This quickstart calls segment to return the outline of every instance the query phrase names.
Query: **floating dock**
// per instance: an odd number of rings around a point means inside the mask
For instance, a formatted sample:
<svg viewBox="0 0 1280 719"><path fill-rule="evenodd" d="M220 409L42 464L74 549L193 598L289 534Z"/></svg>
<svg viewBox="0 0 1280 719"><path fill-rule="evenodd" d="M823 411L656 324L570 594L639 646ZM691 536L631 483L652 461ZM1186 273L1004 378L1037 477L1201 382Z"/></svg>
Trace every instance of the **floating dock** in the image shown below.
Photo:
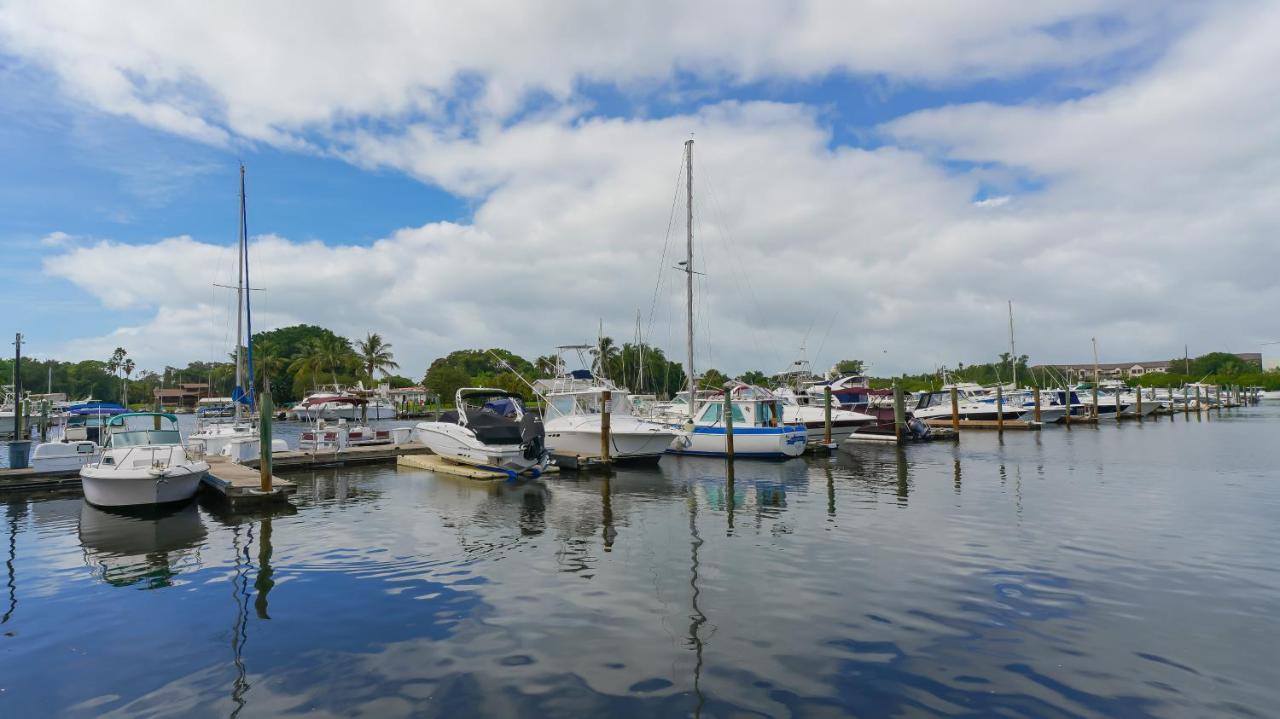
<svg viewBox="0 0 1280 719"><path fill-rule="evenodd" d="M473 479L491 481L499 481L511 479L512 475L506 472L467 465L455 462L435 454L400 455L396 460L397 466L402 466ZM559 467L552 465L543 470L543 474L559 472Z"/></svg>
<svg viewBox="0 0 1280 719"><path fill-rule="evenodd" d="M217 456L205 458L211 468L203 480L202 490L211 490L217 493L231 505L233 509L246 505L256 505L286 502L288 495L296 492L296 486L293 482L272 476L272 491L266 494L260 490L261 478L258 470L232 461L228 457Z"/></svg>

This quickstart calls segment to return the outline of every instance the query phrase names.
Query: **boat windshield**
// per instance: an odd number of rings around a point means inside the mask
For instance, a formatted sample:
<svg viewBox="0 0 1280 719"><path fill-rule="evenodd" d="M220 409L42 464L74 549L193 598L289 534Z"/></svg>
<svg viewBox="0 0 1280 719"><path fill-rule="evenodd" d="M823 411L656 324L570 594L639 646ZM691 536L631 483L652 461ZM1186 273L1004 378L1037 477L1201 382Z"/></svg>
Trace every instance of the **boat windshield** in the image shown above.
<svg viewBox="0 0 1280 719"><path fill-rule="evenodd" d="M182 444L178 430L132 430L130 431L112 433L110 441L113 448L125 447L159 445L171 445Z"/></svg>

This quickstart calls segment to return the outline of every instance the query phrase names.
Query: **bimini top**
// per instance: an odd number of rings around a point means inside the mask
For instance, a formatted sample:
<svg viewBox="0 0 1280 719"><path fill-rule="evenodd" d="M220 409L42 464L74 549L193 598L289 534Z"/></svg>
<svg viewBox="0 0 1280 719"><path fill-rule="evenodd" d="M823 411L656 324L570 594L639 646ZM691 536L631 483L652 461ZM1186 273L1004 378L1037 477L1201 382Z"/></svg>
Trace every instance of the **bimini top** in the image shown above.
<svg viewBox="0 0 1280 719"><path fill-rule="evenodd" d="M132 417L158 417L167 419L176 424L178 420L177 416L171 413L149 412L129 412L113 416L107 423L108 427L118 427L125 426L127 420Z"/></svg>
<svg viewBox="0 0 1280 719"><path fill-rule="evenodd" d="M128 412L126 408L114 403L96 401L76 404L69 407L66 411L72 415L116 415Z"/></svg>
<svg viewBox="0 0 1280 719"><path fill-rule="evenodd" d="M737 383L730 389L734 400L772 400L777 398L775 394L766 388L755 385L751 385L743 383Z"/></svg>

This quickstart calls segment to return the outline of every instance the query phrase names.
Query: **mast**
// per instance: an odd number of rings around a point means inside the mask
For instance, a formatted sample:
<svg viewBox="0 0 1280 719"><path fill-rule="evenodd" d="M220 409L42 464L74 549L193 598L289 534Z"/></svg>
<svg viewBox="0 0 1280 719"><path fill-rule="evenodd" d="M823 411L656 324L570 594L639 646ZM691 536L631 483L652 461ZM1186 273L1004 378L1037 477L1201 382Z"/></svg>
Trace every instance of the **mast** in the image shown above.
<svg viewBox="0 0 1280 719"><path fill-rule="evenodd" d="M1096 388L1099 381L1099 372L1097 348L1096 341L1096 337L1091 338L1093 349L1094 360L1093 377L1093 383Z"/></svg>
<svg viewBox="0 0 1280 719"><path fill-rule="evenodd" d="M244 185L244 167L241 163L241 196L240 215L242 246L242 260L244 267L243 275L245 308L244 317L245 323L244 346L246 354L246 366L248 383L245 390L251 415L256 406L255 384L252 346L251 295L252 290L249 278L249 268L247 238L247 207Z"/></svg>
<svg viewBox="0 0 1280 719"><path fill-rule="evenodd" d="M694 321L693 308L694 276L693 253L693 180L692 157L694 140L686 140L687 218L687 255L685 264L687 299L687 368L689 399L689 420L693 419L695 410L696 384L694 369Z"/></svg>
<svg viewBox="0 0 1280 719"><path fill-rule="evenodd" d="M239 235L237 244L238 270L236 290L237 300L237 321L235 375L235 389L243 392L243 330L244 296L245 289L244 282L244 245L245 241L244 232L244 177L245 169L242 163L240 169L240 220L238 228ZM234 420L239 421L242 415L241 404L238 398L233 398L234 410Z"/></svg>
<svg viewBox="0 0 1280 719"><path fill-rule="evenodd" d="M1011 351L1012 377L1014 389L1018 389L1016 366L1017 362L1017 357L1014 339L1014 330L1012 306L1011 300L1008 301L1009 324L1010 347Z"/></svg>

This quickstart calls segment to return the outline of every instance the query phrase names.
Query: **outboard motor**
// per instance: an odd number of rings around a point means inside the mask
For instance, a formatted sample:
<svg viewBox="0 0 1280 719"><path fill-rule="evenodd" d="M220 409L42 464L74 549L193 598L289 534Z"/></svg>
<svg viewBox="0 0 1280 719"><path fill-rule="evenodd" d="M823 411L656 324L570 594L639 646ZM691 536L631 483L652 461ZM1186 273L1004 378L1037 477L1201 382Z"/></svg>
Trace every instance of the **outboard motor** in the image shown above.
<svg viewBox="0 0 1280 719"><path fill-rule="evenodd" d="M520 423L521 442L524 448L524 458L532 460L542 460L546 455L544 429L541 417L528 411L522 417Z"/></svg>

